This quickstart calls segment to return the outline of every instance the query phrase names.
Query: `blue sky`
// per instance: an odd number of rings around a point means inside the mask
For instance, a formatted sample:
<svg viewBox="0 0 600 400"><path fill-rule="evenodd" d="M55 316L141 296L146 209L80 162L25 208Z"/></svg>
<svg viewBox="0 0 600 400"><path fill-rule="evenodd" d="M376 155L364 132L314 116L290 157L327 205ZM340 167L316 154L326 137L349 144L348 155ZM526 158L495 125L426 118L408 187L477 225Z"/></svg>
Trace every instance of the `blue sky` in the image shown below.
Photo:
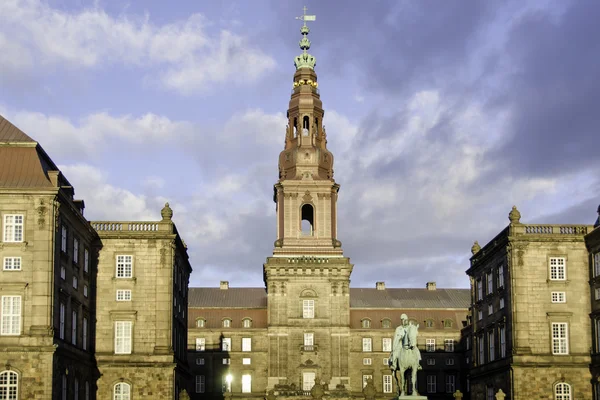
<svg viewBox="0 0 600 400"><path fill-rule="evenodd" d="M75 187L77 197L86 200L86 216L93 220L158 220L163 203L169 200L180 232L188 244L194 270L191 286L217 286L219 280L229 280L232 286L262 286L262 264L271 253L276 231L271 189L277 178L277 158L284 145L285 117L300 36L297 17L305 4L317 17L310 34L324 107L329 146L336 157L335 178L340 185L339 230L345 253L354 262L353 287L374 287L375 281L386 281L387 286L424 287L426 281L436 280L439 287L469 287L465 272L474 239L483 244L506 226L511 206L517 204L526 223L592 224L600 197L598 143L600 119L600 26L594 17L600 14L600 3L593 0L566 1L354 1L143 1L1 1L0 6L0 113L41 143Z"/></svg>

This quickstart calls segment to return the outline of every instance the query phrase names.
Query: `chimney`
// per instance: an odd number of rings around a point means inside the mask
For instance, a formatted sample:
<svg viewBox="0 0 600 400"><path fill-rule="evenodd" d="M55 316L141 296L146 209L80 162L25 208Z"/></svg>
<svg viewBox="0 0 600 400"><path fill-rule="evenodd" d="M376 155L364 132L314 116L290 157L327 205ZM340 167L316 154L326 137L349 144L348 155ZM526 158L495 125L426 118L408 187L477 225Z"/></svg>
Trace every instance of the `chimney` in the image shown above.
<svg viewBox="0 0 600 400"><path fill-rule="evenodd" d="M426 285L426 289L429 290L436 290L436 282L427 282Z"/></svg>
<svg viewBox="0 0 600 400"><path fill-rule="evenodd" d="M385 282L376 282L376 289L379 290L385 290Z"/></svg>
<svg viewBox="0 0 600 400"><path fill-rule="evenodd" d="M220 281L220 289L223 290L228 290L229 288L229 282L227 281Z"/></svg>

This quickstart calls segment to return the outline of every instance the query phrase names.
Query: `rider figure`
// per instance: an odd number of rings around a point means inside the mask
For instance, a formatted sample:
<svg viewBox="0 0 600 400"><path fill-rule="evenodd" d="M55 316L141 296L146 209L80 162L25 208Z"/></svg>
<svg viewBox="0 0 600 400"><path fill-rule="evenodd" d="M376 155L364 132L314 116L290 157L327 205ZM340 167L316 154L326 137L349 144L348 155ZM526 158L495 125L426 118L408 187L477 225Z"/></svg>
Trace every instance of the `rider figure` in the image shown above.
<svg viewBox="0 0 600 400"><path fill-rule="evenodd" d="M396 328L393 341L392 351L390 355L390 365L397 363L400 357L400 352L401 348L410 349L417 353L417 358L419 362L419 366L418 369L422 369L421 364L420 366L421 356L420 351L417 346L417 343L410 343L410 339L408 333L408 329L409 323L407 315L403 313L401 316L401 325Z"/></svg>

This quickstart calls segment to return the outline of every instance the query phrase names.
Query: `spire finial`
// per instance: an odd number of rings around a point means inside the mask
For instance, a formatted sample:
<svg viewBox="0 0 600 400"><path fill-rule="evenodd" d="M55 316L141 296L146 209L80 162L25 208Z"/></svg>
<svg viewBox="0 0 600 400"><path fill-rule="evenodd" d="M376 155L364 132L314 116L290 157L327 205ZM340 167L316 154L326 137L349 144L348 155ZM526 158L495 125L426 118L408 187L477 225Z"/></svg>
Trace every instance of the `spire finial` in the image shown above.
<svg viewBox="0 0 600 400"><path fill-rule="evenodd" d="M303 7L304 15L295 18L303 21L303 25L300 30L300 31L303 36L299 43L299 45L303 52L300 56L295 57L295 65L298 70L303 67L307 67L313 69L316 63L316 60L314 56L310 55L307 51L310 47L311 43L308 39L307 36L310 31L306 23L308 21L316 21L316 15L306 15L307 7L305 6Z"/></svg>

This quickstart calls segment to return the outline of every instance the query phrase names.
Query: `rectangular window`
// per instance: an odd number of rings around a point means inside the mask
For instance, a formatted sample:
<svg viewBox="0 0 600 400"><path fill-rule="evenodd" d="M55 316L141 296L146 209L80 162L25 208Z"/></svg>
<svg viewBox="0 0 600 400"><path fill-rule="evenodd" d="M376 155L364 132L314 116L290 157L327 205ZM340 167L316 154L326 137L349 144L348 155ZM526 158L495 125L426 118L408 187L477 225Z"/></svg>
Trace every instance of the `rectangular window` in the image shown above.
<svg viewBox="0 0 600 400"><path fill-rule="evenodd" d="M61 229L61 250L63 253L67 253L67 241L68 231L66 226L62 224Z"/></svg>
<svg viewBox="0 0 600 400"><path fill-rule="evenodd" d="M117 255L116 278L132 278L132 264L133 256L129 255Z"/></svg>
<svg viewBox="0 0 600 400"><path fill-rule="evenodd" d="M493 304L489 304L488 307L488 315L492 315L494 313Z"/></svg>
<svg viewBox="0 0 600 400"><path fill-rule="evenodd" d="M132 321L115 321L115 354L131 354L132 346L131 347L132 337Z"/></svg>
<svg viewBox="0 0 600 400"><path fill-rule="evenodd" d="M369 374L367 375L362 375L363 379L363 388L367 385L368 381L373 379L373 376Z"/></svg>
<svg viewBox="0 0 600 400"><path fill-rule="evenodd" d="M488 273L487 274L487 293L488 295L493 293L493 274L494 273L490 272Z"/></svg>
<svg viewBox="0 0 600 400"><path fill-rule="evenodd" d="M303 318L314 318L314 300L303 300Z"/></svg>
<svg viewBox="0 0 600 400"><path fill-rule="evenodd" d="M223 393L227 392L231 392L231 380L228 381L226 375L223 375L222 380L222 389Z"/></svg>
<svg viewBox="0 0 600 400"><path fill-rule="evenodd" d="M449 375L446 375L446 393L454 393L455 391L456 376L451 374L447 374Z"/></svg>
<svg viewBox="0 0 600 400"><path fill-rule="evenodd" d="M62 393L62 400L67 400L67 378L65 374L63 374L62 377L62 385L61 389Z"/></svg>
<svg viewBox="0 0 600 400"><path fill-rule="evenodd" d="M88 326L88 320L85 316L82 321L82 346L83 350L87 350Z"/></svg>
<svg viewBox="0 0 600 400"><path fill-rule="evenodd" d="M485 363L485 353L484 338L482 335L478 337L478 351L479 349L478 356L478 361L479 365L481 365Z"/></svg>
<svg viewBox="0 0 600 400"><path fill-rule="evenodd" d="M454 339L445 339L444 344L444 348L446 352L453 352L454 350L454 343L455 343Z"/></svg>
<svg viewBox="0 0 600 400"><path fill-rule="evenodd" d="M251 375L247 374L243 375L242 376L242 393L251 393L252 389L251 388L251 381L252 383Z"/></svg>
<svg viewBox="0 0 600 400"><path fill-rule="evenodd" d="M205 338L196 338L196 351L205 351Z"/></svg>
<svg viewBox="0 0 600 400"><path fill-rule="evenodd" d="M383 393L392 393L393 388L392 385L392 375L383 375Z"/></svg>
<svg viewBox="0 0 600 400"><path fill-rule="evenodd" d="M387 352L391 352L392 350L392 339L390 338L383 338L382 341L382 351Z"/></svg>
<svg viewBox="0 0 600 400"><path fill-rule="evenodd" d="M552 354L568 354L568 330L567 323L552 323Z"/></svg>
<svg viewBox="0 0 600 400"><path fill-rule="evenodd" d="M23 242L23 214L13 214L11 215L4 215L4 242Z"/></svg>
<svg viewBox="0 0 600 400"><path fill-rule="evenodd" d="M311 390L315 383L315 373L313 372L303 372L302 375L302 389L305 391L309 391Z"/></svg>
<svg viewBox="0 0 600 400"><path fill-rule="evenodd" d="M497 286L498 288L502 288L504 285L504 269L503 265L500 265L497 270Z"/></svg>
<svg viewBox="0 0 600 400"><path fill-rule="evenodd" d="M78 400L79 398L79 382L77 378L75 378L74 381L74 400Z"/></svg>
<svg viewBox="0 0 600 400"><path fill-rule="evenodd" d="M314 333L310 332L308 333L304 333L304 344L305 348L308 346L312 347L314 344Z"/></svg>
<svg viewBox="0 0 600 400"><path fill-rule="evenodd" d="M552 257L549 262L550 264L550 280L566 280L566 271L565 258L561 257Z"/></svg>
<svg viewBox="0 0 600 400"><path fill-rule="evenodd" d="M436 391L436 376L434 375L427 375L427 392L430 393L435 393Z"/></svg>
<svg viewBox="0 0 600 400"><path fill-rule="evenodd" d="M251 365L251 358L243 358L242 360L242 364L245 365Z"/></svg>
<svg viewBox="0 0 600 400"><path fill-rule="evenodd" d="M225 365L230 365L230 358L223 358L222 360L222 364Z"/></svg>
<svg viewBox="0 0 600 400"><path fill-rule="evenodd" d="M499 309L504 309L505 305L505 301L503 297L501 297L499 301Z"/></svg>
<svg viewBox="0 0 600 400"><path fill-rule="evenodd" d="M600 252L596 253L595 253L593 257L594 267L594 277L599 276L600 276Z"/></svg>
<svg viewBox="0 0 600 400"><path fill-rule="evenodd" d="M551 302L554 303L565 303L566 301L566 293L564 292L551 292ZM598 299L597 296L596 299Z"/></svg>
<svg viewBox="0 0 600 400"><path fill-rule="evenodd" d="M3 266L3 270L8 271L16 271L21 270L21 257L5 257L4 259Z"/></svg>
<svg viewBox="0 0 600 400"><path fill-rule="evenodd" d="M482 320L483 314L482 310L479 310L478 313L478 320Z"/></svg>
<svg viewBox="0 0 600 400"><path fill-rule="evenodd" d="M435 359L433 358L427 358L427 365L433 366L434 364L435 366Z"/></svg>
<svg viewBox="0 0 600 400"><path fill-rule="evenodd" d="M429 352L434 352L436 348L436 346L435 339L426 339L426 351Z"/></svg>
<svg viewBox="0 0 600 400"><path fill-rule="evenodd" d="M505 326L501 326L499 330L500 351L500 358L505 358L506 356L506 328Z"/></svg>
<svg viewBox="0 0 600 400"><path fill-rule="evenodd" d="M205 391L205 376L203 375L196 375L195 378L195 389L196 393L204 393Z"/></svg>
<svg viewBox="0 0 600 400"><path fill-rule="evenodd" d="M59 310L59 338L64 340L65 336L65 325L66 307L64 303L60 303Z"/></svg>
<svg viewBox="0 0 600 400"><path fill-rule="evenodd" d="M76 238L74 238L73 241L73 262L76 264L78 264L79 258L79 240Z"/></svg>
<svg viewBox="0 0 600 400"><path fill-rule="evenodd" d="M494 331L489 331L488 334L488 360L491 362L495 360L495 344Z"/></svg>
<svg viewBox="0 0 600 400"><path fill-rule="evenodd" d="M493 387L489 386L488 386L486 390L486 399L489 400L495 400L494 389Z"/></svg>
<svg viewBox="0 0 600 400"><path fill-rule="evenodd" d="M64 266L61 266L60 271L60 277L63 281L64 280L66 279L66 270Z"/></svg>
<svg viewBox="0 0 600 400"><path fill-rule="evenodd" d="M2 296L1 313L1 326L0 335L20 335L21 331L21 296Z"/></svg>
<svg viewBox="0 0 600 400"><path fill-rule="evenodd" d="M75 276L73 276L72 283L73 288L77 289L78 287L78 278Z"/></svg>
<svg viewBox="0 0 600 400"><path fill-rule="evenodd" d="M78 316L76 311L72 311L72 318L71 329L72 327L71 334L71 342L73 345L77 345L77 332Z"/></svg>
<svg viewBox="0 0 600 400"><path fill-rule="evenodd" d="M85 384L85 400L90 400L90 387L89 382L86 381Z"/></svg>
<svg viewBox="0 0 600 400"><path fill-rule="evenodd" d="M595 291L595 300L600 300L600 288L596 288Z"/></svg>
<svg viewBox="0 0 600 400"><path fill-rule="evenodd" d="M196 361L196 365L204 365L205 363L205 359L203 358L197 358Z"/></svg>
<svg viewBox="0 0 600 400"><path fill-rule="evenodd" d="M221 350L224 351L231 351L231 338L222 338L222 343Z"/></svg>
<svg viewBox="0 0 600 400"><path fill-rule="evenodd" d="M83 293L84 297L88 297L88 286L86 285L84 285L83 289Z"/></svg>
<svg viewBox="0 0 600 400"><path fill-rule="evenodd" d="M372 359L370 358L363 358L363 365L372 365Z"/></svg>
<svg viewBox="0 0 600 400"><path fill-rule="evenodd" d="M362 351L365 352L371 352L372 350L372 339L370 338L362 338Z"/></svg>
<svg viewBox="0 0 600 400"><path fill-rule="evenodd" d="M455 362L454 358L447 358L445 363L447 366L451 366L455 364Z"/></svg>
<svg viewBox="0 0 600 400"><path fill-rule="evenodd" d="M131 301L132 297L132 291L130 290L117 290L116 295L116 301Z"/></svg>
<svg viewBox="0 0 600 400"><path fill-rule="evenodd" d="M386 357L382 359L383 363L383 365L388 366L389 366L389 358Z"/></svg>
<svg viewBox="0 0 600 400"><path fill-rule="evenodd" d="M477 301L479 301L483 299L483 288L481 279L479 279L476 281L477 297Z"/></svg>
<svg viewBox="0 0 600 400"><path fill-rule="evenodd" d="M89 272L89 251L88 249L84 249L84 272L87 273Z"/></svg>
<svg viewBox="0 0 600 400"><path fill-rule="evenodd" d="M251 344L251 338L247 337L249 338L242 338L242 351L245 352L250 352L252 347Z"/></svg>

